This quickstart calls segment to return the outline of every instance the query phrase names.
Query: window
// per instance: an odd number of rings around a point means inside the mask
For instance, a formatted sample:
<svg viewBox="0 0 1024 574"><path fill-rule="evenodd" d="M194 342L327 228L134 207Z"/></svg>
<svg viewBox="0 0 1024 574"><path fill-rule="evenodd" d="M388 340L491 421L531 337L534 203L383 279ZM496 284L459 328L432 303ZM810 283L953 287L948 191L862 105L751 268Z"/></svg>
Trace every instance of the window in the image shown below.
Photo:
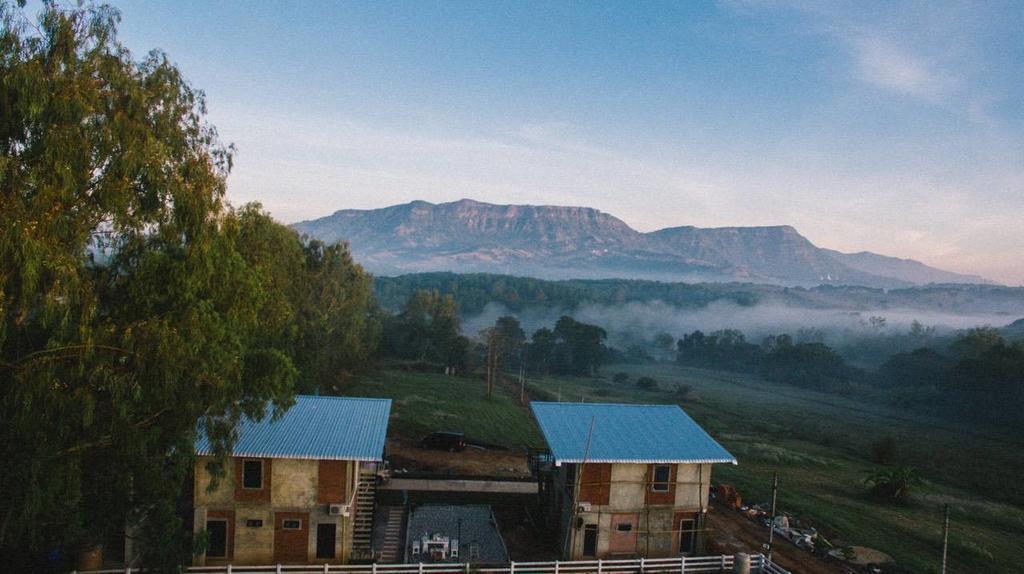
<svg viewBox="0 0 1024 574"><path fill-rule="evenodd" d="M616 531L623 533L627 533L631 532L633 527L632 523L626 522L628 523L620 523L616 525Z"/></svg>
<svg viewBox="0 0 1024 574"><path fill-rule="evenodd" d="M322 523L317 525L316 542L316 557L319 559L330 559L335 557L336 525L332 523Z"/></svg>
<svg viewBox="0 0 1024 574"><path fill-rule="evenodd" d="M287 530L301 530L301 519L284 519L282 522L282 529Z"/></svg>
<svg viewBox="0 0 1024 574"><path fill-rule="evenodd" d="M227 546L228 522L225 520L208 520L206 524L206 529L209 536L206 556L213 558L227 558Z"/></svg>
<svg viewBox="0 0 1024 574"><path fill-rule="evenodd" d="M243 488L250 489L262 489L263 485L262 474L262 461L258 460L243 460Z"/></svg>
<svg viewBox="0 0 1024 574"><path fill-rule="evenodd" d="M259 519L246 519L246 527L253 528L259 528L263 526L263 520Z"/></svg>
<svg viewBox="0 0 1024 574"><path fill-rule="evenodd" d="M652 486L652 491L659 492L667 492L670 490L671 476L671 467L667 465L658 465L654 467Z"/></svg>
<svg viewBox="0 0 1024 574"><path fill-rule="evenodd" d="M471 542L468 547L469 553L469 560L478 560L480 556L480 551L479 544L475 542Z"/></svg>
<svg viewBox="0 0 1024 574"><path fill-rule="evenodd" d="M679 554L692 554L694 551L696 536L696 522L692 519L682 519L679 523Z"/></svg>

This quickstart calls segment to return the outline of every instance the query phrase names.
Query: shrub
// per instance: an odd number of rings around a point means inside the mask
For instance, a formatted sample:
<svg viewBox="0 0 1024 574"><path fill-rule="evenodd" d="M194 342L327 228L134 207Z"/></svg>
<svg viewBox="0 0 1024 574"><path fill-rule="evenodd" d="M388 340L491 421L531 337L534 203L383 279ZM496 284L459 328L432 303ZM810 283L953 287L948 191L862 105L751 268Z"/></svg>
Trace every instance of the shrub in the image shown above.
<svg viewBox="0 0 1024 574"><path fill-rule="evenodd" d="M636 387L642 389L649 390L653 390L659 388L656 380L650 377L645 376L639 378L636 383Z"/></svg>
<svg viewBox="0 0 1024 574"><path fill-rule="evenodd" d="M624 384L628 382L630 378L628 374L624 372L618 372L612 377L612 381L617 384Z"/></svg>
<svg viewBox="0 0 1024 574"><path fill-rule="evenodd" d="M881 471L867 477L864 482L871 487L871 493L881 500L892 502L905 502L911 495L912 489L924 484L913 468L905 466L890 470Z"/></svg>
<svg viewBox="0 0 1024 574"><path fill-rule="evenodd" d="M897 445L895 440L892 436L888 435L875 441L870 445L871 453L871 460L876 463L882 465L888 465L892 463L896 455Z"/></svg>

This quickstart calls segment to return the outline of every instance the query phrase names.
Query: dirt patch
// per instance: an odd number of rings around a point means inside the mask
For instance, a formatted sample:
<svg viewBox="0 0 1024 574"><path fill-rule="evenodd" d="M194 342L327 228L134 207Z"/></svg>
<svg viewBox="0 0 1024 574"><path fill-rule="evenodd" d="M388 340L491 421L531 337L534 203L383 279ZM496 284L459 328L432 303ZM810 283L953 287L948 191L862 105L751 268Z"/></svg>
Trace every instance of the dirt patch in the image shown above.
<svg viewBox="0 0 1024 574"><path fill-rule="evenodd" d="M457 475L528 478L530 473L524 452L468 447L464 451L451 453L443 451L426 449L405 441L393 440L388 443L388 455L392 472L399 477L402 471Z"/></svg>
<svg viewBox="0 0 1024 574"><path fill-rule="evenodd" d="M707 526L710 531L710 536L715 546L715 553L732 554L739 552L755 553L762 552L762 545L767 542L768 531L766 527L748 519L741 513L724 504L713 503L708 513ZM773 561L795 574L848 574L850 570L839 564L820 558L800 549L784 538L776 536L774 540Z"/></svg>

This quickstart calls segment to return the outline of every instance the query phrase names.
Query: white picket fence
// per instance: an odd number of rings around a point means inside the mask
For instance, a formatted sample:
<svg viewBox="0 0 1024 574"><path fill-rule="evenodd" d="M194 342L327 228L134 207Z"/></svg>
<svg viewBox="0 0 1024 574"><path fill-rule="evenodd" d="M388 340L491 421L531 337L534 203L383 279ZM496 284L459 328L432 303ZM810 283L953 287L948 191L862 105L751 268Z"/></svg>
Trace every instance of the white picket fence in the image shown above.
<svg viewBox="0 0 1024 574"><path fill-rule="evenodd" d="M716 556L610 560L537 562L513 562L503 566L480 566L463 563L371 564L363 565L329 565L207 566L186 568L189 574L328 574L333 573L356 574L592 574L672 574L727 573L732 571L735 559L732 555ZM792 574L758 553L750 556L752 574ZM71 574L128 574L142 572L138 569L126 568L114 570L100 570L77 572Z"/></svg>

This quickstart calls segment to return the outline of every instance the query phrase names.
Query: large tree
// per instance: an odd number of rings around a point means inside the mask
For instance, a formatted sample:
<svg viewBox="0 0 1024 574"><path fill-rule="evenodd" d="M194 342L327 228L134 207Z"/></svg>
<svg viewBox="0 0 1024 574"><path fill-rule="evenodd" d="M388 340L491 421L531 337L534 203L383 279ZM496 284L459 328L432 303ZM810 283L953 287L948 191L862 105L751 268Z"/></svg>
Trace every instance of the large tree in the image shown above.
<svg viewBox="0 0 1024 574"><path fill-rule="evenodd" d="M239 416L259 417L288 405L300 373L293 359L317 340L341 347L351 342L344 329L362 320L369 285L342 248L303 244L250 213L227 213L223 195L233 154L206 121L203 95L191 87L163 53L153 52L138 62L116 39L117 12L107 7L64 8L47 3L34 24L15 6L0 3L0 415L0 563L26 572L39 569L31 560L57 548L70 552L82 544L94 545L136 523L147 563L171 569L189 557L189 541L175 505L189 474L198 422L225 453ZM304 296L287 276L300 269L333 276ZM317 381L342 368L337 361L325 360L313 367ZM288 253L265 253L260 244L286 245ZM348 304L341 312L319 310L325 302ZM317 324L316 335L306 340L303 324Z"/></svg>
<svg viewBox="0 0 1024 574"><path fill-rule="evenodd" d="M454 299L451 295L440 295L437 290L429 291L416 291L407 301L400 313L386 320L384 336L386 353L393 357L427 363L456 370L466 369L469 340L461 334L461 322Z"/></svg>

